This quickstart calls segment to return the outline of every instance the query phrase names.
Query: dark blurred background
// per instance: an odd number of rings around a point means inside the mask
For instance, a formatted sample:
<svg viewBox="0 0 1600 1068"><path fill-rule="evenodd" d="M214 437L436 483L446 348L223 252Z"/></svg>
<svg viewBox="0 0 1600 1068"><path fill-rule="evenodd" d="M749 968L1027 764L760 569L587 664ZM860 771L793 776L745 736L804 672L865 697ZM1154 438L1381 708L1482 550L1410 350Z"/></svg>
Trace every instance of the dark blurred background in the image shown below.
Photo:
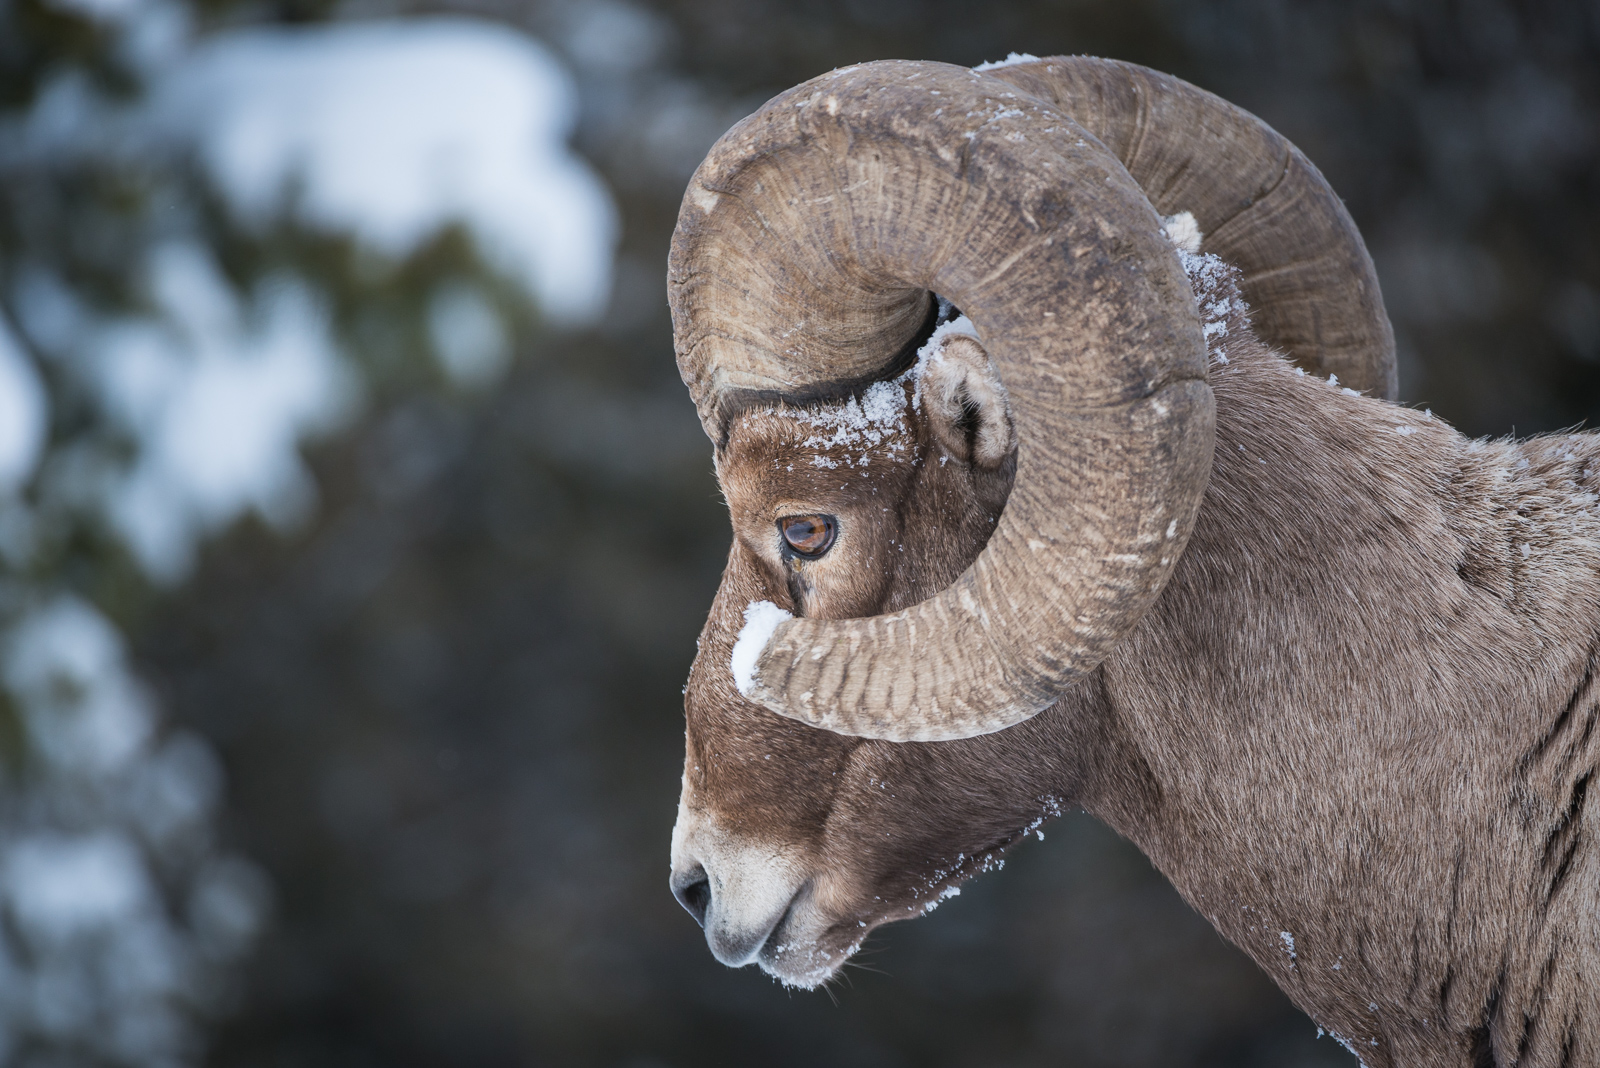
<svg viewBox="0 0 1600 1068"><path fill-rule="evenodd" d="M1600 4L1490 0L1018 0L988 5L910 0L485 0L0 0L0 1060L17 1065L461 1066L582 1065L1318 1066L1354 1063L1179 899L1136 851L1081 814L1063 818L928 919L884 930L831 993L789 993L755 972L722 969L666 890L667 852L682 759L680 688L726 552L728 529L701 433L674 366L664 288L666 249L685 180L715 137L775 92L840 64L890 56L975 64L1013 51L1110 55L1175 73L1254 111L1302 146L1345 199L1372 248L1400 345L1402 395L1477 435L1568 428L1600 412Z"/></svg>

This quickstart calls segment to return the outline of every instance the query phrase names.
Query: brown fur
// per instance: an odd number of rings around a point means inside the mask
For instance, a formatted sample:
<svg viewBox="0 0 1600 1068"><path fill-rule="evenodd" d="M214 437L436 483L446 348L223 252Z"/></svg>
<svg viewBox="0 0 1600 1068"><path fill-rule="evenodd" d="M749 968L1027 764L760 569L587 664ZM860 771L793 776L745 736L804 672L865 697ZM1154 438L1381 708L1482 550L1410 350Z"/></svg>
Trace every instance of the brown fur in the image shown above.
<svg viewBox="0 0 1600 1068"><path fill-rule="evenodd" d="M899 744L832 735L771 713L737 694L727 663L746 603L765 598L799 614L865 616L911 604L945 586L980 552L1010 483L1009 465L984 469L947 456L927 408L912 411L898 452L880 448L865 467L814 467L797 409L749 411L736 422L717 462L734 521L734 547L686 689L688 723L684 805L751 839L783 844L809 874L798 896L833 922L810 950L833 970L876 924L920 914L940 890L985 867L1043 813L1079 804L1139 845L1203 915L1258 962L1319 1024L1343 1038L1369 1067L1600 1064L1600 988L1594 985L1600 865L1589 787L1600 756L1600 686L1594 677L1600 604L1600 438L1572 434L1515 442L1469 441L1432 416L1345 392L1269 353L1235 314L1226 359L1211 370L1218 412L1215 464L1193 536L1165 592L1102 666L1041 715L1009 729L967 741ZM839 515L843 534L836 552L794 568L777 554L776 517L816 511ZM786 977L786 913L761 961Z"/></svg>

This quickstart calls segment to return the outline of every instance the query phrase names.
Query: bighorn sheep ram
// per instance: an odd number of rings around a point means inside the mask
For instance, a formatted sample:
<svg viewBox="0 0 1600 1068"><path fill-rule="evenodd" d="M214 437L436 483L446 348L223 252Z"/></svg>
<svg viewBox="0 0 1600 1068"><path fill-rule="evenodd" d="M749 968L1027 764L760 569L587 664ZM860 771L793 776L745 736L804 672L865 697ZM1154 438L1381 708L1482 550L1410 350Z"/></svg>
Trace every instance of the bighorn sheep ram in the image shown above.
<svg viewBox="0 0 1600 1068"><path fill-rule="evenodd" d="M830 978L876 925L922 913L1052 812L1079 805L1136 843L1199 911L1369 1066L1600 1065L1600 824L1585 800L1599 755L1600 438L1470 441L1430 414L1396 406L1392 335L1366 249L1342 204L1304 156L1256 118L1181 81L1121 62L1058 57L977 71L935 63L879 62L834 71L778 96L719 140L689 184L672 248L669 281L678 363L709 435L735 530L731 554L686 687L687 753L671 883L719 959L808 987Z"/></svg>

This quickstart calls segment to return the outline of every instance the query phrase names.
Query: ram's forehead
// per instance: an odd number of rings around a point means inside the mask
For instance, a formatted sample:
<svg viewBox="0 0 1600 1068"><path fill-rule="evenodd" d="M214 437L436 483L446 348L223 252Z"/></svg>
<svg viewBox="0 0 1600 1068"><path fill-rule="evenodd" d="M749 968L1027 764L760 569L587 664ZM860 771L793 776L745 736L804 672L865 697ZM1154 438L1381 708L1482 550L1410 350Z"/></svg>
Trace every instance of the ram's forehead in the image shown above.
<svg viewBox="0 0 1600 1068"><path fill-rule="evenodd" d="M799 463L826 470L859 468L909 455L913 430L911 413L921 405L912 382L898 380L875 383L856 395L834 403L806 405L775 404L751 409L740 414L731 428L725 458L743 467L754 461L768 468L775 462L780 469Z"/></svg>

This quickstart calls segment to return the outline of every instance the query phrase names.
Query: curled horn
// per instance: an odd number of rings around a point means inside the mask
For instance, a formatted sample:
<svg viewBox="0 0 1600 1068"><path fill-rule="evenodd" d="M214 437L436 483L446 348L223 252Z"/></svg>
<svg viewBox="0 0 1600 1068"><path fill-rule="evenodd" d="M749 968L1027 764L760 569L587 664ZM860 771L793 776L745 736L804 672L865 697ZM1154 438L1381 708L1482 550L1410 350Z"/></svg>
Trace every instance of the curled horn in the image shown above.
<svg viewBox="0 0 1600 1068"><path fill-rule="evenodd" d="M948 590L903 611L870 619L785 621L769 637L745 693L775 711L837 732L898 740L946 740L999 730L1049 707L1069 682L1095 667L1164 586L1191 528L1209 472L1215 418L1199 320L1175 252L1161 234L1158 212L1118 157L1070 117L1071 78L1034 86L934 63L884 62L833 72L779 96L719 140L689 185L673 243L669 281L679 365L710 436L722 443L734 414L754 401L838 397L897 371L927 318L931 291L950 298L972 318L1009 390L1019 434L1017 478L998 527L978 559ZM1119 63L1080 77L1109 102L1117 77L1160 77ZM1235 169L1233 160L1211 161L1202 140L1190 146L1196 174ZM1243 113L1169 78L1170 86L1264 129ZM1227 214L1205 203L1179 204L1165 208L1194 211L1202 226ZM1131 112L1106 105L1108 134ZM1333 351L1322 331L1307 352ZM1155 131L1124 141L1137 150ZM1247 174L1242 199L1257 191Z"/></svg>
<svg viewBox="0 0 1600 1068"><path fill-rule="evenodd" d="M1057 57L996 69L990 74L1060 107L1116 155L1161 215L1191 211L1204 238L1202 249L1240 268L1242 290L1258 337L1322 378L1336 373L1340 384L1392 400L1398 395L1394 338L1369 253L1348 211L1318 170L1292 143L1256 117L1214 95L1171 76L1128 63L1087 57Z"/></svg>

